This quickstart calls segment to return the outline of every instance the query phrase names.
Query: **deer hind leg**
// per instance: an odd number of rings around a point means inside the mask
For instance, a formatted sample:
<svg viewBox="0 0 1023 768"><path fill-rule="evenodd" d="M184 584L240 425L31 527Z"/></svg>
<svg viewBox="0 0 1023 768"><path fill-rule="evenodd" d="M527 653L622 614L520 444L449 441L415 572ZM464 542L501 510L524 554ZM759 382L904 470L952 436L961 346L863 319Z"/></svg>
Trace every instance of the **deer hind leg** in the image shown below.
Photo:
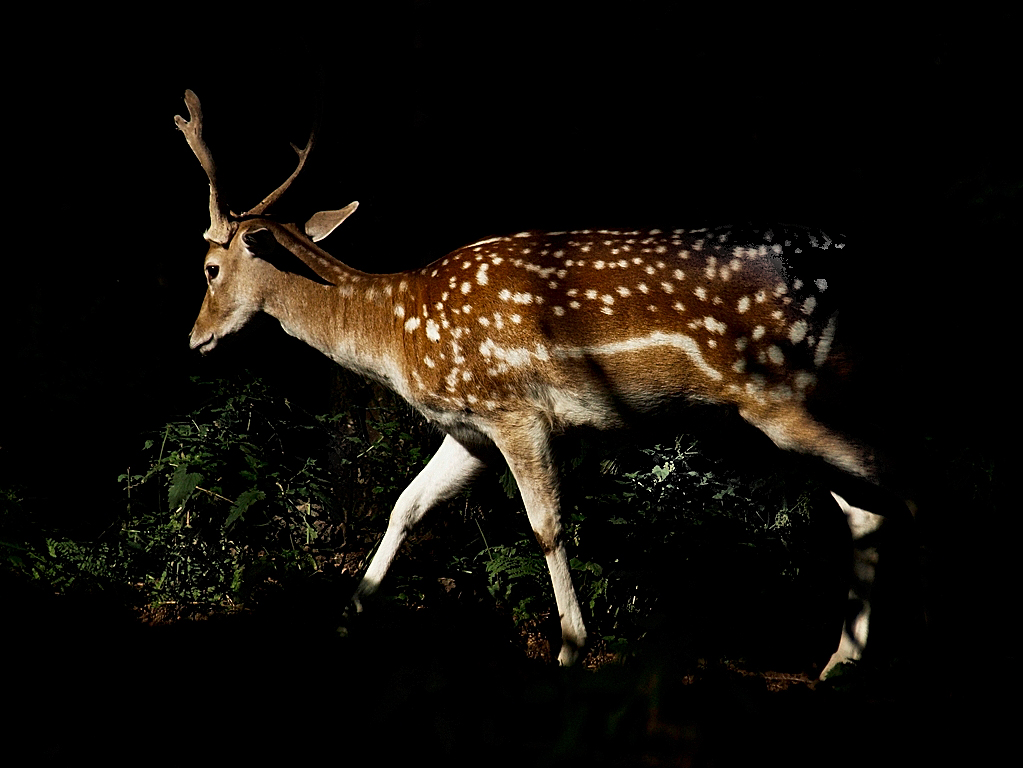
<svg viewBox="0 0 1023 768"><path fill-rule="evenodd" d="M520 491L532 530L544 554L549 570L560 619L562 641L557 661L563 666L569 666L577 661L586 643L586 631L578 598L571 579L569 562L561 524L558 473L551 455L547 431L538 423L534 429L518 430L513 438L498 445L505 457Z"/></svg>
<svg viewBox="0 0 1023 768"><path fill-rule="evenodd" d="M907 511L905 506L886 496L876 485L876 471L869 451L822 425L800 407L774 412L771 418L763 418L751 413L742 413L743 417L760 429L780 447L820 457L849 476L863 482L857 493L873 488L866 496L883 513L900 514ZM866 647L870 630L871 604L879 558L878 548L885 533L882 529L885 519L882 515L853 505L833 490L833 496L845 515L852 537L852 576L840 642L820 676L822 680L840 663L860 661Z"/></svg>
<svg viewBox="0 0 1023 768"><path fill-rule="evenodd" d="M882 516L849 504L845 499L833 491L833 495L846 517L846 521L852 534L853 556L853 571L839 647L832 655L820 676L821 680L825 679L835 666L841 663L860 661L867 642L871 613L871 598L878 562L878 540L884 520Z"/></svg>
<svg viewBox="0 0 1023 768"><path fill-rule="evenodd" d="M352 600L358 611L362 611L362 601L377 591L400 547L411 530L418 524L428 511L440 503L453 497L473 482L486 467L486 462L448 434L436 453L400 496L391 514L386 532Z"/></svg>

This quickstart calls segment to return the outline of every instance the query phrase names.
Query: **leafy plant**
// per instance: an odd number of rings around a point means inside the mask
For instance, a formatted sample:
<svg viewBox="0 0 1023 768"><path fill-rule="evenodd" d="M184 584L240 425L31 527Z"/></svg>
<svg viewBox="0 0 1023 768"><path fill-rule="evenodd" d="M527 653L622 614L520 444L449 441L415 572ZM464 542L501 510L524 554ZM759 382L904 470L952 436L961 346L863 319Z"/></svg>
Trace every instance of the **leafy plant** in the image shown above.
<svg viewBox="0 0 1023 768"><path fill-rule="evenodd" d="M228 381L193 382L207 394L203 403L181 418L172 420L144 442L137 471L122 474L125 507L116 524L90 542L55 536L6 536L2 551L10 565L61 590L129 588L144 602L210 605L250 603L314 574L328 579L343 556L366 559L382 533L393 502L427 460L440 437L393 396L368 389L343 393L348 409L329 416L314 416L258 381L246 376ZM670 598L676 586L703 572L707 562L726 562L747 551L779 563L792 563L808 514L810 487L781 473L748 476L715 459L691 438L681 437L672 443L649 446L618 445L605 460L588 442L569 452L564 463L564 532L570 548L573 577L592 633L619 651L658 626L673 610ZM506 472L433 514L396 564L384 595L415 606L431 599L438 581L479 584L519 622L542 620L554 607L545 561L531 534L511 474ZM780 576L793 580L798 564ZM16 511L17 499L11 495L6 504Z"/></svg>
<svg viewBox="0 0 1023 768"><path fill-rule="evenodd" d="M186 418L167 423L158 437L146 441L144 448L145 471L122 475L128 509L121 531L122 545L135 550L136 578L154 598L165 601L232 602L245 599L252 589L270 579L280 582L294 572L310 572L319 569L318 546L336 530L331 503L330 481L323 469L327 435L319 421L255 380L211 382L209 399Z"/></svg>
<svg viewBox="0 0 1023 768"><path fill-rule="evenodd" d="M694 551L732 547L754 549L778 563L789 563L802 529L806 529L813 486L797 475L747 476L728 464L710 457L694 438L680 435L673 444L620 447L609 460L594 462L587 444L563 466L566 520L564 533L575 556L570 561L578 595L591 614L588 626L612 648L621 650L663 619L661 604L678 583L685 566L678 558ZM552 602L545 563L528 531L519 531L515 538L490 544L477 558L484 562L491 594L509 606L516 620L532 619L550 608ZM792 570L784 577L792 581L797 571Z"/></svg>

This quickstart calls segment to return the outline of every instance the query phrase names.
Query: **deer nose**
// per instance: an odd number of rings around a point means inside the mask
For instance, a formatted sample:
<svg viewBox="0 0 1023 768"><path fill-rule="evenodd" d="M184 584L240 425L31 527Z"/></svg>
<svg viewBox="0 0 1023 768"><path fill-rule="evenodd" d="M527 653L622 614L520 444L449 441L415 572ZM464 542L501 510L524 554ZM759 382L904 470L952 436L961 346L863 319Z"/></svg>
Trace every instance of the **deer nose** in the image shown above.
<svg viewBox="0 0 1023 768"><path fill-rule="evenodd" d="M199 336L194 328L190 334L189 347L193 350L198 349L203 354L207 353L215 346L216 342L215 336L210 332L204 336Z"/></svg>

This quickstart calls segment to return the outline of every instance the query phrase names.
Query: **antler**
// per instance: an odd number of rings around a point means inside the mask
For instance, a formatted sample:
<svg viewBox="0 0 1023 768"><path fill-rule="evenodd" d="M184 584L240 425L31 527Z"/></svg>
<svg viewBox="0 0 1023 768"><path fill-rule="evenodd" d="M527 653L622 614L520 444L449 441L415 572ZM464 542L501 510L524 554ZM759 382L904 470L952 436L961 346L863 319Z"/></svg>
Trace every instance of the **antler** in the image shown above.
<svg viewBox="0 0 1023 768"><path fill-rule="evenodd" d="M186 120L180 116L175 116L175 124L184 134L189 145L205 170L210 182L210 212L211 224L205 235L208 240L223 244L229 242L233 229L230 211L219 199L216 181L216 168L209 149L202 138L202 114L199 99L191 90L186 90L184 98L191 120ZM299 159L297 167L280 186L255 206L242 214L242 216L261 215L282 196L302 170L312 149L318 125L314 125L306 145L302 150L291 144Z"/></svg>
<svg viewBox="0 0 1023 768"><path fill-rule="evenodd" d="M209 150L202 138L202 112L198 97L190 90L186 90L184 97L190 120L186 120L179 115L174 118L177 128L184 133L186 140L208 176L210 189L210 215L211 223L205 235L205 239L225 245L231 238L232 227L227 208L220 202L216 180L216 168Z"/></svg>
<svg viewBox="0 0 1023 768"><path fill-rule="evenodd" d="M275 190L254 207L247 211L242 215L258 215L263 213L282 196L302 170L313 145L317 127L315 124L304 149L300 149L293 144L291 145L300 158L297 167L285 181Z"/></svg>

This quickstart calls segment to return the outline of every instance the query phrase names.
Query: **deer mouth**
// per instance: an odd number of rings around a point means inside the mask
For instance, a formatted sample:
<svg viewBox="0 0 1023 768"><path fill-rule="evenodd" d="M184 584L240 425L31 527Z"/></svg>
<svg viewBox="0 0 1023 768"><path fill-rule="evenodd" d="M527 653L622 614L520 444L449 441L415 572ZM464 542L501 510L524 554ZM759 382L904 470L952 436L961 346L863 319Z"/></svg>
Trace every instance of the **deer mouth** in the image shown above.
<svg viewBox="0 0 1023 768"><path fill-rule="evenodd" d="M212 333L204 339L196 339L195 337L191 337L189 345L192 350L197 350L204 355L210 351L216 346L217 340L215 335Z"/></svg>

